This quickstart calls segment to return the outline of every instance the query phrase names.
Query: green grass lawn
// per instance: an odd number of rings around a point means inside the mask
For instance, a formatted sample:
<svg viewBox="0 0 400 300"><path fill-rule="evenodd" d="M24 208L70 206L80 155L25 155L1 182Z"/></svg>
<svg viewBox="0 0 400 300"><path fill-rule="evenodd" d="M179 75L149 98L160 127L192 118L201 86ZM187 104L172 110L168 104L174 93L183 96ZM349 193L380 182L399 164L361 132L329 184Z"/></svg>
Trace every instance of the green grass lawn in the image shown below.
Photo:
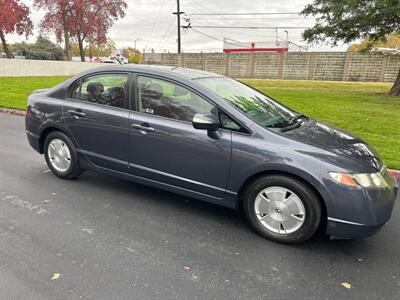
<svg viewBox="0 0 400 300"><path fill-rule="evenodd" d="M343 128L365 140L377 150L389 167L400 169L400 97L392 97L385 95L392 85L388 83L323 82L313 81L292 81L270 80L243 80L247 83L259 89L298 111L314 117L318 119Z"/></svg>
<svg viewBox="0 0 400 300"><path fill-rule="evenodd" d="M35 90L40 89L49 88L54 86L60 83L69 77L0 77L0 107L10 108L17 109L25 109L28 96Z"/></svg>
<svg viewBox="0 0 400 300"><path fill-rule="evenodd" d="M298 111L343 128L360 137L376 148L390 168L400 169L400 97L387 97L386 93L390 87L390 83L363 83L341 82L301 81L259 80L242 80L259 89ZM67 78L65 77L20 77L18 78L0 78L0 107L25 109L27 96L34 90L53 86Z"/></svg>

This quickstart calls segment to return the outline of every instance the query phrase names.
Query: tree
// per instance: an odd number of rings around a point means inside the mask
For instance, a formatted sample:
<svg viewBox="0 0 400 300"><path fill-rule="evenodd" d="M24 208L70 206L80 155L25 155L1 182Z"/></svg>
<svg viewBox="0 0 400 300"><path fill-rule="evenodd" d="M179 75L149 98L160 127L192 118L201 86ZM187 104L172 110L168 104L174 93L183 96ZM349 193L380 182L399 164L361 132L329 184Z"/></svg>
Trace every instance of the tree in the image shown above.
<svg viewBox="0 0 400 300"><path fill-rule="evenodd" d="M348 47L348 51L351 52L364 52L369 50L372 48L392 48L396 49L396 48L400 49L400 35L398 34L391 34L387 37L386 41L373 41L370 39L365 39L359 43L356 43L352 44Z"/></svg>
<svg viewBox="0 0 400 300"><path fill-rule="evenodd" d="M124 0L75 0L74 12L76 21L72 24L72 30L71 34L77 39L81 55L81 61L85 60L83 44L86 40L90 44L101 44L107 42L107 35L108 31L116 20L125 16L125 10L128 6Z"/></svg>
<svg viewBox="0 0 400 300"><path fill-rule="evenodd" d="M105 43L101 44L96 44L99 54L96 56L111 56L115 51L116 53L117 49L115 42L111 39L107 39L107 40Z"/></svg>
<svg viewBox="0 0 400 300"><path fill-rule="evenodd" d="M81 60L85 62L85 51L84 42L91 45L104 43L108 40L106 36L114 21L125 16L125 12L127 5L124 0L59 0L53 5L49 5L56 1L45 0L34 0L38 7L46 8L48 11L42 22L42 26L48 30L53 30L58 38L61 39L63 33L68 32L68 36L78 44ZM59 3L64 3L64 6L60 6Z"/></svg>
<svg viewBox="0 0 400 300"><path fill-rule="evenodd" d="M111 56L113 52L117 50L114 40L108 39L105 43L99 44L98 43L90 44L84 48L84 50L85 56L94 57L106 57ZM80 55L80 51L79 46L78 44L73 42L72 44L71 42L71 48L72 54L77 56Z"/></svg>
<svg viewBox="0 0 400 300"><path fill-rule="evenodd" d="M130 52L129 48L125 48L125 47L121 49L121 55L126 59L128 59L130 55L131 52Z"/></svg>
<svg viewBox="0 0 400 300"><path fill-rule="evenodd" d="M42 29L49 31L54 31L58 42L64 39L65 47L65 55L67 60L71 60L72 57L70 45L69 28L72 21L72 6L73 2L68 0L34 0L34 4L37 8L41 8L47 11L45 15L41 25Z"/></svg>
<svg viewBox="0 0 400 300"><path fill-rule="evenodd" d="M13 49L17 55L24 56L28 59L43 60L63 60L64 55L63 53L63 49L61 48L42 36L39 36L35 43L31 44L25 43L25 42L13 45Z"/></svg>
<svg viewBox="0 0 400 300"><path fill-rule="evenodd" d="M6 42L5 35L11 33L16 33L20 35L26 34L26 37L32 33L33 25L28 13L30 13L29 8L18 0L0 0L0 37L2 44L3 50L5 53L7 58L13 57Z"/></svg>
<svg viewBox="0 0 400 300"><path fill-rule="evenodd" d="M132 64L140 64L142 60L142 56L141 52L133 48L128 48L130 52L130 55L128 59L128 62Z"/></svg>
<svg viewBox="0 0 400 300"><path fill-rule="evenodd" d="M400 34L400 1L396 0L364 0L360 1L350 0L314 0L313 3L306 6L301 13L306 16L312 16L316 17L316 25L304 31L303 36L307 42L329 42L335 45L340 41L348 43L358 39L368 39L373 42L382 41L386 40L389 34ZM391 95L400 95L400 69L395 82L389 93Z"/></svg>

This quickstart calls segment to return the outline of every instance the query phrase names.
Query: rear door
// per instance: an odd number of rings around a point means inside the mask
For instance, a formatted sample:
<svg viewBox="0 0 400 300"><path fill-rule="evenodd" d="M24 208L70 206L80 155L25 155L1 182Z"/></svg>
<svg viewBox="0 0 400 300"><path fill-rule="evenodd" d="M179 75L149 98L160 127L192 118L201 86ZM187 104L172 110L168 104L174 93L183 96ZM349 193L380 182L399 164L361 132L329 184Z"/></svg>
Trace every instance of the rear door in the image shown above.
<svg viewBox="0 0 400 300"><path fill-rule="evenodd" d="M197 113L212 113L215 109L214 104L189 89L177 83L164 79L138 75L136 85L137 111L131 111L130 118L130 141L131 145L130 162L130 172L136 175L184 189L222 199L224 195L228 179L231 156L231 132L225 131L218 132L218 136L209 136L207 131L195 129L192 124L193 116Z"/></svg>
<svg viewBox="0 0 400 300"><path fill-rule="evenodd" d="M128 166L129 156L129 111L128 106L129 100L131 74L127 72L118 73L102 73L89 76L75 82L68 93L68 97L64 103L63 110L64 120L77 147L77 151L86 156L90 162L97 166L110 169L126 171Z"/></svg>

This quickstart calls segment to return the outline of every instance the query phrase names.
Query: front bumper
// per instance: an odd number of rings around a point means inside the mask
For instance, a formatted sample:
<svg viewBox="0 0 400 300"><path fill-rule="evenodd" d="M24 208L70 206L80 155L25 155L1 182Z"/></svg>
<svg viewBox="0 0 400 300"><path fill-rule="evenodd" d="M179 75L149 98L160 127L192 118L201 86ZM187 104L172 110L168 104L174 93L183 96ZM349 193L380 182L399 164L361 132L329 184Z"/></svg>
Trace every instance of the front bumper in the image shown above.
<svg viewBox="0 0 400 300"><path fill-rule="evenodd" d="M344 223L340 220L341 221L332 220L328 219L327 234L331 236L331 238L346 239L358 238L370 236L376 234L387 222L382 224L373 226L361 225L356 225Z"/></svg>
<svg viewBox="0 0 400 300"><path fill-rule="evenodd" d="M399 189L398 185L394 179L390 177L387 177L390 187L386 189L365 189L341 191L336 188L332 194L333 199L337 199L328 210L328 216L326 233L334 237L343 238L355 238L369 236L374 234L380 230L390 219Z"/></svg>

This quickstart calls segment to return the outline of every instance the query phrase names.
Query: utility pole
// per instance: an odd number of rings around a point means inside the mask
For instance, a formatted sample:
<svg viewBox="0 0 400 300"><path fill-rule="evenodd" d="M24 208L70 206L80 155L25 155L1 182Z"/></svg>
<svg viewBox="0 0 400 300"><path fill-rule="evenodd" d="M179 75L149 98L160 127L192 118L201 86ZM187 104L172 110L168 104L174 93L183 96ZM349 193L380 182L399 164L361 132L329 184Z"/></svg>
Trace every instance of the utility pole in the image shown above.
<svg viewBox="0 0 400 300"><path fill-rule="evenodd" d="M181 52L181 27L180 23L181 19L181 15L185 13L183 12L181 12L180 9L180 0L177 0L177 11L172 13L175 15L177 15L177 23L178 38L177 40L178 46L177 50L179 55Z"/></svg>

